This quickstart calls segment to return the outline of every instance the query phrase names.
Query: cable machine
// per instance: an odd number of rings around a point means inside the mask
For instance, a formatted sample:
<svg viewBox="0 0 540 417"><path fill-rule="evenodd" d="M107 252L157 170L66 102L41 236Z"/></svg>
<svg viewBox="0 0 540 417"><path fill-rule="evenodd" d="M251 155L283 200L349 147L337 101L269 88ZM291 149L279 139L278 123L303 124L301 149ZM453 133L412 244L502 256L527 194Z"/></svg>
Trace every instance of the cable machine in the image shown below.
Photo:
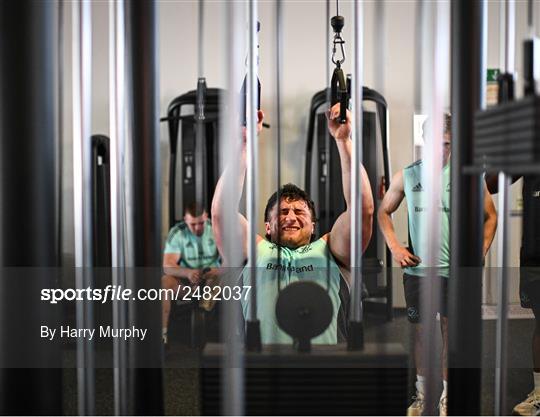
<svg viewBox="0 0 540 417"><path fill-rule="evenodd" d="M497 248L498 270L498 296L496 338L494 415L507 415L507 361L508 317L509 245L510 198L509 189L512 179L524 175L533 178L540 173L540 130L537 125L540 114L540 99L536 90L536 80L538 76L538 39L534 37L533 14L533 3L528 1L528 15L529 37L523 42L523 53L524 97L519 99L515 99L515 2L506 0L500 7L504 12L504 36L501 48L504 52L504 72L498 76L498 105L486 109L484 104L474 113L474 137L471 163L465 167L465 172L472 177L481 173L498 177L498 244ZM524 227L524 237L535 231ZM523 239L526 246L528 239Z"/></svg>
<svg viewBox="0 0 540 417"><path fill-rule="evenodd" d="M339 168L339 156L334 141L326 141L326 119L323 111L328 105L327 99L330 89L325 89L315 94L312 98L309 117L306 151L305 182L305 190L321 208L317 225L317 232L319 236L328 232L335 220L346 208L341 187L332 185L341 183L341 172ZM375 103L376 112L363 111L363 145L364 166L371 181L372 192L377 210L377 197L381 197L381 188L386 192L390 184L391 173L389 164L388 121L388 111L386 101L379 92L363 86L363 101ZM371 307L370 298L384 297L386 301L383 307L388 320L392 320L392 258L385 244L382 254L378 238L378 224L374 217L372 238L363 256L366 285L363 292L367 302ZM384 269L385 273L384 285L378 277ZM382 156L383 176L381 176L381 148ZM381 142L378 147L377 141L380 136Z"/></svg>
<svg viewBox="0 0 540 417"><path fill-rule="evenodd" d="M320 91L313 96L310 108L306 146L305 190L321 209L317 226L318 235L321 236L328 232L336 219L345 209L345 200L340 186L333 186L341 183L341 172L339 168L339 156L334 141L328 139L324 111L328 106L340 102L342 111L341 122L345 122L345 111L349 106L351 90L351 75L345 76L341 66L345 60L344 41L341 34L345 22L342 16L337 15L330 19L334 34L331 62L336 66L332 74L331 87ZM389 118L386 100L379 92L364 86L362 90L362 104L370 102L375 105L375 112L363 110L362 137L362 147L363 163L370 179L376 212L379 198L389 189L391 175L389 159L388 122ZM375 300L384 298L384 313L389 321L393 318L392 303L392 257L388 248L379 241L378 223L375 216L373 223L372 238L363 256L364 281L362 290L364 298ZM366 300L369 307L377 308L380 303ZM381 142L378 146L377 141L380 136ZM380 162L382 153L382 171ZM380 276L384 270L384 277Z"/></svg>
<svg viewBox="0 0 540 417"><path fill-rule="evenodd" d="M281 325L292 324L292 329L283 329L292 336L297 332L303 331L307 342L294 345L250 345L249 335L244 349L234 337L225 344L207 344L202 355L201 382L201 401L203 414L212 415L228 411L232 407L244 414L297 414L300 409L303 414L401 414L406 406L407 368L407 358L401 347L396 344L383 344L363 343L363 334L350 345L349 351L346 343L335 345L310 345L309 340L317 332L315 328L324 315L320 301L328 297L325 290L319 287L321 294L316 294L305 286L297 294L293 293L301 288L295 282L281 290L275 315L289 314ZM304 323L306 328L300 329L297 308L300 299L304 308L313 318ZM281 1L276 1L277 48L281 47L279 36L281 29ZM256 109L256 88L248 88L248 108ZM361 29L361 5L356 5L356 20L357 30ZM255 137L252 129L248 135L248 155L256 154L256 149L249 150L249 144ZM235 390L239 403L235 406L226 395ZM254 126L254 112L248 113L248 133ZM278 88L281 77L280 50L277 54ZM256 175L256 159L252 159L252 173L248 165L248 175ZM339 100L346 99L342 82ZM232 250L238 241L230 240L227 247ZM253 191L248 182L247 188L248 202ZM293 307L291 314L281 310L283 305L285 309ZM234 123L236 117L229 115L228 123ZM360 303L360 297L353 296L353 303ZM251 57L250 63L252 72L256 63ZM252 322L257 323L256 309L255 314L251 316ZM279 110L277 132L281 131ZM250 14L251 28L256 14ZM230 344L236 344L233 357ZM235 208L231 207L231 218L235 219L234 212ZM234 70L234 63L229 61L230 71ZM256 7L256 1L251 1L249 7ZM234 51L232 39L228 39L228 43ZM248 250L251 256L254 252L253 247ZM311 395L314 391L325 395ZM238 6L230 5L228 11ZM229 51L228 56L234 56L234 52ZM230 385L223 387L227 380ZM278 145L281 138L278 132ZM252 223L253 217L247 216ZM296 338L303 338L297 333ZM252 74L250 80L255 82Z"/></svg>

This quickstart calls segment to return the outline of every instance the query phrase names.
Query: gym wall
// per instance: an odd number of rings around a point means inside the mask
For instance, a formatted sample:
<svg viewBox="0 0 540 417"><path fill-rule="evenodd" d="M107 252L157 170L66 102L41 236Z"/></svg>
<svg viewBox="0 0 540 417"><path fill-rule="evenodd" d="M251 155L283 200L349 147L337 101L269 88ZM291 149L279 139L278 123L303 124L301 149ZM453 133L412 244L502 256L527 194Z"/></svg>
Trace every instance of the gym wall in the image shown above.
<svg viewBox="0 0 540 417"><path fill-rule="evenodd" d="M283 148L282 161L282 180L303 185L305 140L307 128L307 119L311 96L326 85L326 6L324 1L291 1L284 2L283 15L284 41L282 91ZM390 111L390 130L391 160L393 172L411 163L413 158L412 128L415 70L414 56L415 24L415 1L391 1L386 5L386 34L383 85L375 85L375 75L382 70L375 67L374 11L376 2L366 2L364 10L365 31L364 72L365 84L382 92L387 99ZM181 0L172 2L159 2L159 39L160 112L163 116L171 99L196 87L198 51L197 46L198 2ZM109 19L107 2L93 2L93 82L92 133L109 134L108 29ZM64 265L72 265L74 256L73 221L73 183L71 103L71 42L64 44L64 92L62 241ZM268 123L275 127L275 54L274 3L260 1L259 6L259 19L261 23L260 48L260 78L262 85L262 106ZM205 2L204 59L204 71L209 87L224 87L223 18L223 2ZM275 170L275 130L269 129L261 134L259 153L259 202L262 211L268 197L276 187ZM499 1L488 1L488 68L499 68ZM340 1L340 12L346 19L343 36L346 41L347 60L344 65L346 72L352 72L353 28L352 1ZM163 196L163 237L167 234L168 138L166 124L161 124ZM516 2L516 44L520 45L526 31L525 2ZM407 225L405 205L394 216L398 236L404 244L407 240ZM513 217L511 226L513 230L511 260L517 264L520 234L520 218ZM64 17L65 39L71 39L71 4L65 1ZM404 306L402 285L394 285L394 298L396 307ZM519 189L519 185L512 187L512 200L515 207ZM521 66L521 49L517 48L516 66L519 74ZM518 77L517 91L521 92L521 81ZM487 263L497 261L490 255ZM336 13L332 4L331 14Z"/></svg>

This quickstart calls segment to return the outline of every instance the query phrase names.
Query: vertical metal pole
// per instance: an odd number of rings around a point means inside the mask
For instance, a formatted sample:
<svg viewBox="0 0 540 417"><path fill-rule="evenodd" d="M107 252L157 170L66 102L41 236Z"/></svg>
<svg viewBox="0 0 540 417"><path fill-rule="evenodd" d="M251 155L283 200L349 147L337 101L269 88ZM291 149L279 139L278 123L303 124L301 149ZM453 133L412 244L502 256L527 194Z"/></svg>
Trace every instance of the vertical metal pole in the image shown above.
<svg viewBox="0 0 540 417"><path fill-rule="evenodd" d="M196 122L195 127L195 185L195 201L203 207L207 208L207 185L208 187L207 173L208 169L206 159L206 137L205 112L206 90L206 81L204 77L204 70L203 66L204 60L204 0L199 0L198 17L198 46L197 50L198 64L198 74L197 89L195 111L195 118Z"/></svg>
<svg viewBox="0 0 540 417"><path fill-rule="evenodd" d="M161 174L158 126L159 120L157 30L157 6L154 0L125 2L127 42L126 54L128 74L127 82L128 101L131 105L127 112L127 125L129 130L127 138L128 149L126 154L129 165L126 177L126 214L127 250L126 265L129 269L128 286L134 293L140 289L160 289L161 261ZM149 329L146 339L129 344L131 412L135 414L163 414L162 368L163 364L163 350L160 325L161 307L159 302L152 303L136 301L129 304L129 326Z"/></svg>
<svg viewBox="0 0 540 417"><path fill-rule="evenodd" d="M415 59L414 101L414 109L416 115L421 113L422 90L421 87L423 82L422 53L423 49L422 25L419 23L425 21L423 2L417 0L416 5L416 11L415 22L417 22L415 26L415 44L416 46L414 51Z"/></svg>
<svg viewBox="0 0 540 417"><path fill-rule="evenodd" d="M91 268L93 264L92 253L93 240L92 235L92 206L91 197L92 193L91 124L91 104L92 48L91 2L82 0L78 0L72 3L72 61L73 75L72 80L73 108L73 149L74 195L75 269L76 288L82 289L93 286L93 281L91 277ZM95 415L95 391L94 342L85 338L77 338L78 411L82 415ZM94 328L92 305L90 301L76 302L76 320L78 328Z"/></svg>
<svg viewBox="0 0 540 417"><path fill-rule="evenodd" d="M378 0L375 5L375 16L374 37L376 44L373 72L375 76L374 84L377 91L384 95L385 89L385 70L386 42L386 21L385 17L386 5L386 0ZM386 312L387 320L393 319L393 297L392 256L390 250L381 238L380 243L382 250L385 254L385 267L383 273L386 284L386 288L387 305ZM391 180L389 135L390 129L390 118L388 108L386 111L385 125L380 127L382 134L386 133L386 142L382 136L383 167L385 182L385 191L387 191ZM381 233L378 229L376 233Z"/></svg>
<svg viewBox="0 0 540 417"><path fill-rule="evenodd" d="M275 39L276 43L275 47L276 67L276 125L276 140L276 150L277 154L276 161L276 180L277 186L276 188L278 209L281 200L280 190L281 184L281 162L282 126L282 119L281 115L282 99L281 93L282 85L283 63L283 29L282 24L283 20L282 9L282 0L275 0ZM282 249L279 244L277 247L277 264L281 266L281 255ZM278 289L281 284L282 271L278 269L277 273ZM281 230L281 221L278 210L277 223L278 230Z"/></svg>
<svg viewBox="0 0 540 417"><path fill-rule="evenodd" d="M497 247L498 269L498 294L496 338L495 391L495 415L506 415L506 390L507 368L507 347L506 342L507 338L508 286L508 273L509 255L508 251L509 195L510 178L503 172L499 172L498 187L499 191L498 198L498 243Z"/></svg>
<svg viewBox="0 0 540 417"><path fill-rule="evenodd" d="M513 74L515 71L515 0L505 0L505 59L505 69L507 73Z"/></svg>
<svg viewBox="0 0 540 417"><path fill-rule="evenodd" d="M331 16L330 7L331 9L330 0L326 0L326 72L325 87L330 87L331 79L331 49L330 45L332 41L332 32L330 24ZM330 104L330 91L327 94L327 100Z"/></svg>
<svg viewBox="0 0 540 417"><path fill-rule="evenodd" d="M198 0L198 46L199 44L198 53L198 79L204 77L204 0Z"/></svg>
<svg viewBox="0 0 540 417"><path fill-rule="evenodd" d="M333 140L328 129L325 130L324 145L324 162L326 165L326 177L324 183L324 209L325 217L323 220L325 225L328 226L330 219L331 206L330 198L331 184L333 177L332 170L328 168L331 160L331 141ZM325 83L326 95L326 102L329 107L331 103L331 62L332 64L331 55L332 32L331 25L330 0L326 0L326 7L326 75ZM331 267L330 266L330 252L328 252L326 259L326 276L327 282L330 282ZM318 179L319 183L318 190L319 196L321 192L320 179ZM314 122L315 124L318 118L315 115ZM321 156L317 155L317 159L321 158ZM318 200L322 200L317 196ZM323 212L320 207L320 212Z"/></svg>
<svg viewBox="0 0 540 417"><path fill-rule="evenodd" d="M39 336L39 325L59 326L57 309L36 297L43 288L55 288L59 258L56 226L59 222L55 196L57 184L57 107L56 96L57 75L58 3L23 0L14 2L0 2L0 25L2 32L0 39L0 83L2 90L0 101L0 262L1 271L0 288L0 415L62 415L62 390L61 345L55 341L44 342Z"/></svg>
<svg viewBox="0 0 540 417"><path fill-rule="evenodd" d="M63 201L62 197L63 181L63 166L62 149L64 141L63 123L64 119L63 107L64 103L64 56L65 34L65 23L64 12L65 2L62 0L58 2L58 42L57 49L58 53L57 62L57 112L58 116L57 121L57 161L57 170L56 174L57 178L56 203L57 205L58 221L56 229L57 233L58 256L59 256L58 264L62 266L62 251L63 244L62 240L63 220L62 205Z"/></svg>
<svg viewBox="0 0 540 417"><path fill-rule="evenodd" d="M499 184L498 205L498 232L497 248L498 270L498 295L496 337L495 397L495 415L503 415L506 411L506 390L507 368L507 333L508 273L507 269L509 261L508 246L509 196L510 177L500 171L498 180ZM515 70L515 0L505 0L505 23L504 72L508 74L514 74Z"/></svg>
<svg viewBox="0 0 540 417"><path fill-rule="evenodd" d="M501 71L506 68L505 53L506 48L507 36L506 32L508 28L506 24L506 9L507 5L506 1L500 1L499 4L499 64Z"/></svg>
<svg viewBox="0 0 540 417"><path fill-rule="evenodd" d="M364 344L362 323L363 317L363 307L361 298L362 286L362 168L363 110L362 106L363 68L363 4L359 2L354 2L354 63L353 92L354 124L351 169L351 245L352 298L351 303L351 331L352 335L349 340L349 349L362 349Z"/></svg>
<svg viewBox="0 0 540 417"><path fill-rule="evenodd" d="M257 0L249 0L248 7L249 7L248 58L249 61L247 79L247 106L246 110L247 114L246 118L247 138L247 173L246 177L247 209L247 216L249 224L248 243L248 268L250 275L250 283L252 287L252 297L250 305L249 320L254 322L257 318L256 287L256 265L257 253L256 249L257 221L257 176L258 154L257 121L257 44L256 40L257 32Z"/></svg>
<svg viewBox="0 0 540 417"><path fill-rule="evenodd" d="M385 67L386 45L385 9L386 4L385 0L380 0L375 3L375 15L374 36L376 48L375 49L375 59L373 60L374 88L379 92L384 95L385 83Z"/></svg>
<svg viewBox="0 0 540 417"><path fill-rule="evenodd" d="M243 71L242 52L244 48L244 35L236 29L243 24L245 15L243 5L238 2L223 2L225 22L225 31L222 46L225 51L225 69L226 91L222 104L223 114L221 120L220 149L224 150L220 154L220 165L230 171L224 177L224 195L230 197L223 200L224 208L224 217L231 220L223 223L224 257L228 263L227 267L230 272L225 277L224 285L237 285L237 275L234 271L241 271L243 260L242 250L237 243L242 238L239 233L240 227L237 213L241 190L236 182L240 174L240 158L242 146L242 134L240 128L240 97L238 93L241 89L241 82L238 76ZM222 415L245 415L244 402L243 340L236 336L237 311L233 303L225 303L221 320L221 327L225 343L225 352L222 368L221 387Z"/></svg>
<svg viewBox="0 0 540 417"><path fill-rule="evenodd" d="M423 169L421 182L424 187L427 198L428 220L425 229L421 231L425 240L430 242L425 257L422 261L428 268L421 292L422 339L423 355L427 372L426 379L426 410L433 410L437 403L441 378L438 369L436 336L439 332L438 325L434 319L440 308L441 281L437 278L442 274L438 269L439 259L441 255L441 211L442 169L442 150L444 97L449 85L448 73L449 61L449 6L447 2L422 2L425 8L422 39L424 48L423 61L422 112L428 115L425 132L426 142L423 160Z"/></svg>
<svg viewBox="0 0 540 417"><path fill-rule="evenodd" d="M527 3L527 22L529 34L529 37L532 38L535 36L534 19L534 4L533 0L528 0Z"/></svg>
<svg viewBox="0 0 540 417"><path fill-rule="evenodd" d="M126 100L125 88L126 84L125 53L125 6L123 0L109 0L109 86L110 136L111 140L110 153L110 168L111 234L112 276L112 284L118 288L121 284L125 288L125 257L124 250L125 196L124 174L125 170L124 161L125 150ZM115 415L128 415L127 383L127 352L125 342L118 338L113 338L114 390ZM118 328L125 328L127 323L127 307L125 302L113 300L113 327Z"/></svg>
<svg viewBox="0 0 540 417"><path fill-rule="evenodd" d="M483 34L485 29L485 0L456 0L451 2L452 12L452 58L451 102L452 106L451 213L451 278L449 282L449 345L448 349L449 371L449 390L448 403L450 415L480 415L480 409L482 322L481 321L482 243L483 229L483 178L479 175L469 176L463 175L463 167L473 164L473 130L474 114L481 106L485 76L485 46Z"/></svg>

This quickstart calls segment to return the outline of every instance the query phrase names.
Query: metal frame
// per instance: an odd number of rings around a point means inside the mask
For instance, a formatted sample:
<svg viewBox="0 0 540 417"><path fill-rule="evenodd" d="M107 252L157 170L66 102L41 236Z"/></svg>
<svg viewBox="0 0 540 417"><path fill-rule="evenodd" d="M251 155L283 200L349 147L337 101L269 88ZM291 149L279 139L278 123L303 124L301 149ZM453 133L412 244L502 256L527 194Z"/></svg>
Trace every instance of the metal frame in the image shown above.
<svg viewBox="0 0 540 417"><path fill-rule="evenodd" d="M244 5L239 2L225 2L224 7L225 32L223 38L223 47L226 52L225 72L226 90L223 103L224 113L220 121L221 125L220 143L221 155L221 166L229 171L228 175L224 175L223 194L231 197L223 202L224 217L231 220L222 223L222 234L224 242L224 258L228 261L227 268L229 273L224 278L224 285L235 285L235 271L240 270L243 262L241 250L237 244L240 239L239 233L240 227L237 214L238 208L236 203L241 192L235 181L239 174L239 164L235 163L239 158L241 146L241 132L238 123L241 105L239 96L236 92L241 91L241 85L236 74L241 73L243 69L242 60L243 39L242 32L235 29L244 24ZM235 335L236 328L234 324L237 317L237 310L229 303L225 303L221 320L222 334L226 344L221 376L222 404L224 415L245 415L244 404L244 370L243 341Z"/></svg>
<svg viewBox="0 0 540 417"><path fill-rule="evenodd" d="M498 198L498 243L497 247L498 271L498 297L496 331L495 383L495 402L494 407L495 415L505 415L506 408L507 376L507 344L508 324L507 320L508 306L508 274L509 256L508 252L509 222L509 189L511 182L511 177L504 172L498 172L498 187L499 191ZM515 0L507 0L503 3L505 7L504 22L504 63L505 73L514 75L515 69Z"/></svg>
<svg viewBox="0 0 540 417"><path fill-rule="evenodd" d="M481 108L485 89L485 40L486 4L485 0L456 0L451 3L452 11L451 33L452 39L452 80L451 84L452 122L452 149L451 168L452 172L451 215L451 279L449 283L449 341L448 350L449 384L448 411L450 415L480 415L481 359L481 305L483 213L483 194L482 179L480 175L464 175L463 167L471 165L473 158L473 120L475 111Z"/></svg>
<svg viewBox="0 0 540 417"><path fill-rule="evenodd" d="M352 279L351 298L351 322L363 323L363 309L361 297L362 289L362 188L362 123L363 113L362 104L363 88L363 44L363 4L355 1L354 6L354 55L353 96L354 120L353 143L351 167L351 272ZM363 348L363 337L359 344Z"/></svg>
<svg viewBox="0 0 540 417"><path fill-rule="evenodd" d="M0 26L2 30L0 49L2 95L0 109L0 157L2 169L0 176L0 224L2 244L0 248L0 264L3 268L16 267L19 274L24 273L22 267L32 267L32 275L25 279L11 279L3 274L0 286L0 413L6 415L62 414L62 368L61 345L54 343L47 343L37 347L40 339L34 330L46 322L59 325L56 309L42 302L21 304L21 299L13 294L38 294L42 288L55 288L58 276L54 268L59 266L58 224L59 220L57 198L58 176L58 101L57 97L59 53L59 4L55 2L34 2L29 0L14 2L0 2ZM24 324L14 318L24 315ZM21 401L21 391L28 399ZM27 235L35 238L23 240Z"/></svg>
<svg viewBox="0 0 540 417"><path fill-rule="evenodd" d="M124 127L126 110L125 81L126 74L125 61L125 10L123 1L109 0L109 66L110 136L111 140L110 153L110 163L111 240L112 270L112 284L117 286L121 285L125 286L125 257L124 248L125 208L124 161L126 134ZM127 366L127 346L122 340L115 338L113 342L114 385L114 409L116 415L128 415ZM113 325L118 328L126 327L127 322L127 311L125 303L114 299L113 304Z"/></svg>
<svg viewBox="0 0 540 417"><path fill-rule="evenodd" d="M91 108L92 97L91 92L92 49L91 2L75 1L72 5L72 57L73 75L72 80L73 108L73 160L74 182L74 222L75 244L75 270L76 288L82 288L93 287L92 269L93 264L92 191ZM81 415L95 415L95 379L94 356L94 341L83 338L77 338L77 368L78 410ZM93 308L91 301L76 302L76 321L78 328L94 328Z"/></svg>

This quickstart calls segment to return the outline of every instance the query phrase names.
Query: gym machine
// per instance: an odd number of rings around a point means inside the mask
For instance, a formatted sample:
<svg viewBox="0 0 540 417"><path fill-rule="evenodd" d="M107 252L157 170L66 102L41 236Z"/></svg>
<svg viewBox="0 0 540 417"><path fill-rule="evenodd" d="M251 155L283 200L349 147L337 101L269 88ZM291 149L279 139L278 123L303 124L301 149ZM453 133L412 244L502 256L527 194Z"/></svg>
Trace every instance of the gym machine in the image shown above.
<svg viewBox="0 0 540 417"><path fill-rule="evenodd" d="M219 107L222 90L215 88L207 88L205 78L199 78L197 90L190 91L173 99L168 107L167 116L160 119L168 123L170 153L169 166L169 227L173 226L182 219L185 205L197 200L197 190L202 190L202 200L209 214L213 192L219 176L218 168L219 164ZM203 123L202 135L197 133L199 123ZM200 160L202 164L196 164ZM201 169L196 168L201 165Z"/></svg>
<svg viewBox="0 0 540 417"><path fill-rule="evenodd" d="M472 161L464 170L466 174L473 176L482 173L498 177L498 245L497 249L498 267L498 297L496 334L495 393L494 415L507 415L507 351L508 325L507 320L508 304L509 258L509 233L510 205L509 188L513 177L528 176L529 180L540 174L540 127L538 123L540 115L540 99L537 93L536 82L539 73L538 48L538 39L534 36L533 17L533 2L528 2L528 21L530 37L523 42L523 59L524 95L520 100L515 98L514 52L515 36L515 3L507 0L501 7L505 17L504 55L504 72L498 76L498 105L489 108L481 107L474 113ZM528 237L535 230L524 230L524 249L529 241Z"/></svg>
<svg viewBox="0 0 540 417"><path fill-rule="evenodd" d="M352 304L358 304L352 308L349 344L325 345L311 345L310 340L326 329L333 309L326 290L310 282L296 282L282 289L276 303L276 316L281 328L298 342L294 346L278 345L261 345L255 305L256 281L256 268L251 268L251 314L247 321L246 347L230 327L225 334L225 344L207 344L202 355L201 382L202 413L206 415L227 414L256 414L401 414L406 407L407 381L407 356L400 345L364 343L360 295L361 277L355 277L352 292ZM249 160L256 161L255 116L248 110L256 108L256 89L254 67L255 44L250 42L250 65L248 79L247 155ZM256 203L253 199L256 169L248 163L247 180L248 221L251 227L249 235L256 235ZM276 2L278 81L280 70L281 2ZM248 269L255 264L255 239L248 240ZM256 0L249 3L250 36L254 31ZM357 170L353 185L352 205L356 204L359 176ZM353 223L352 239L358 247L361 230ZM361 4L355 4L355 21L358 28L361 23ZM234 317L234 306L228 304L225 309L229 315L225 325ZM229 25L235 26L231 11L237 6L231 3L228 7ZM354 90L356 103L362 102L362 90ZM356 132L355 143L360 145L362 134L362 130ZM356 54L361 54L360 37L356 41ZM232 59L229 63L231 74L237 64ZM226 240L228 248L233 249L236 241ZM352 262L358 271L361 267L361 261L357 260ZM280 102L278 93L278 133L280 129L279 116ZM233 128L235 117L232 113L229 127ZM231 219L236 208L229 206ZM356 121L361 124L362 110ZM353 212L360 218L358 207ZM361 162L361 147L355 146L360 155ZM233 45L235 40L229 39L228 44ZM229 140L235 136L227 132ZM230 393L236 394L233 399L229 398Z"/></svg>
<svg viewBox="0 0 540 417"><path fill-rule="evenodd" d="M305 190L311 196L319 210L319 220L317 224L317 234L321 236L328 232L336 219L346 208L341 187L341 175L338 150L333 140L326 140L328 135L324 111L329 105L328 99L332 94L330 88L318 92L312 98L309 116L306 151L305 182ZM388 126L388 111L386 101L380 93L367 87L363 87L363 102L371 102L375 104L375 111L363 111L363 145L364 165L370 179L376 212L381 194L381 189L388 190L391 176L389 161ZM376 311L379 304L378 299L382 298L386 301L382 305L387 321L393 318L392 292L392 256L385 244L380 241L378 224L375 216L373 223L371 240L363 256L365 288L363 297L368 311L371 307ZM380 145L376 144L380 136L381 140ZM382 171L381 168L381 152L382 156ZM347 82L350 86L350 76Z"/></svg>

